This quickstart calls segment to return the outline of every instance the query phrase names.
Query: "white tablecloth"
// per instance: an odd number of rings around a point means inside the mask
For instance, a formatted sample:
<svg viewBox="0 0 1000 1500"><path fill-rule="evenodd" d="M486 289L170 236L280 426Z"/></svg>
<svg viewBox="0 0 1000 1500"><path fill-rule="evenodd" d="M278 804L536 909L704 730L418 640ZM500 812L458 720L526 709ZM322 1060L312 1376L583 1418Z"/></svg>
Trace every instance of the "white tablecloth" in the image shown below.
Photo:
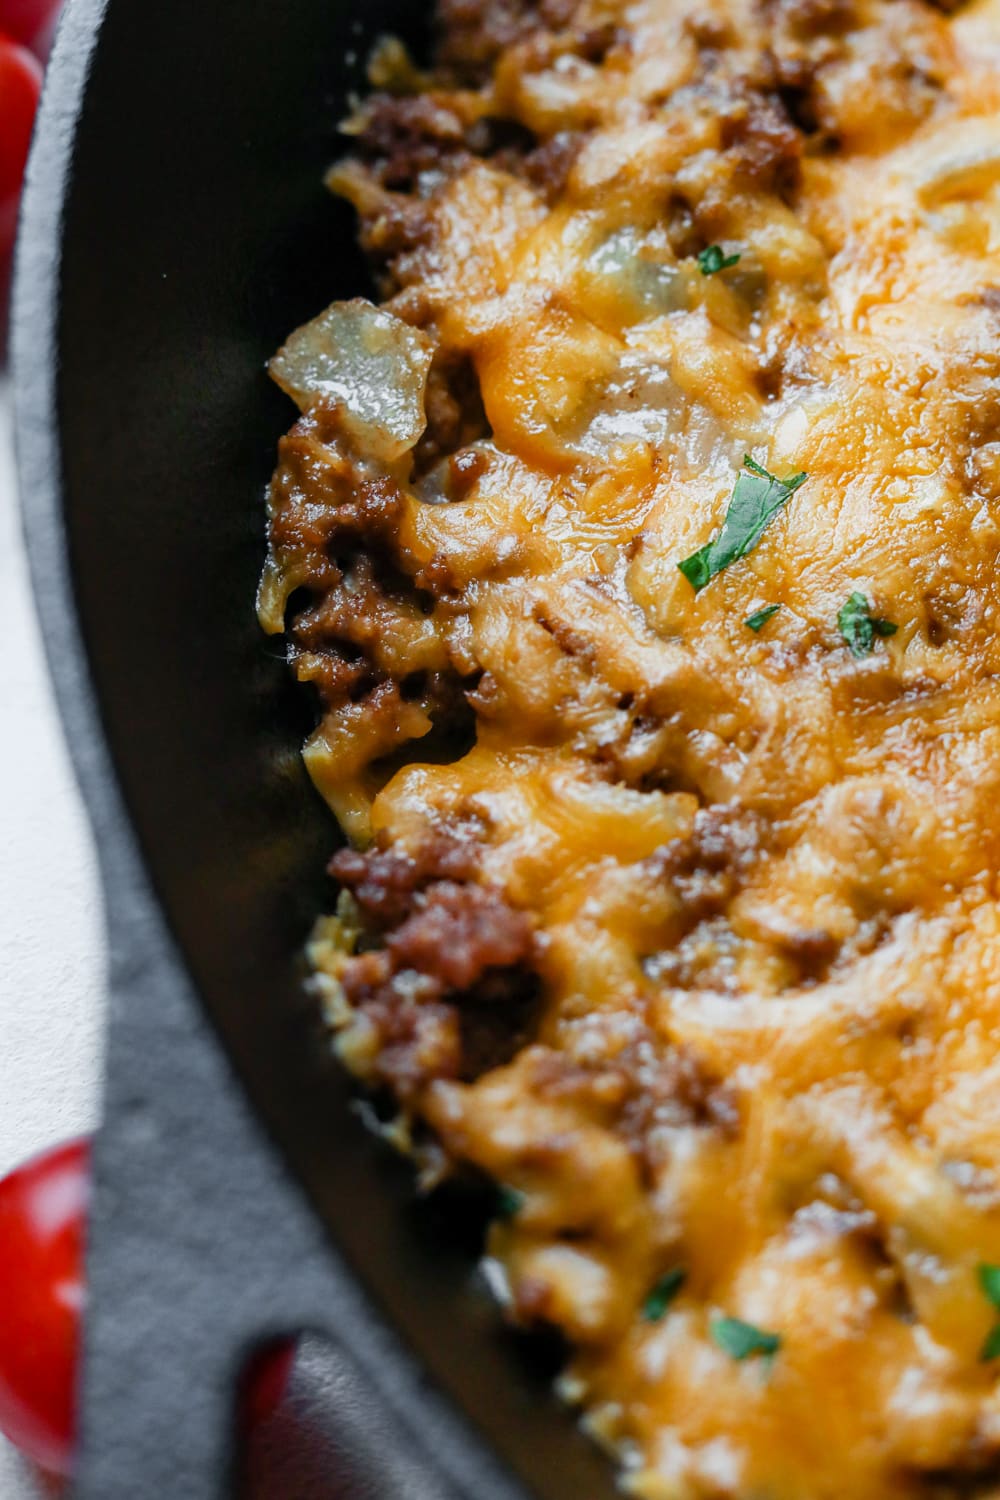
<svg viewBox="0 0 1000 1500"><path fill-rule="evenodd" d="M90 833L72 774L49 681L29 586L14 477L9 382L0 376L0 596L4 626L0 634L0 831L0 1172L47 1145L89 1129L96 1116L105 963L99 888ZM0 1437L0 1500L29 1500L47 1491Z"/></svg>

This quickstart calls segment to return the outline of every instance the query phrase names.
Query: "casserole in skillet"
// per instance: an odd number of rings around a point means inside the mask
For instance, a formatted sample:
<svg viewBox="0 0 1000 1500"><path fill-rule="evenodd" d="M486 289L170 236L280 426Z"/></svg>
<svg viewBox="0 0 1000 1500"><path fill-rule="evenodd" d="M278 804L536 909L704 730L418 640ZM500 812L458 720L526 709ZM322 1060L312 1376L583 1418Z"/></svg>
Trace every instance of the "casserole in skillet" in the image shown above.
<svg viewBox="0 0 1000 1500"><path fill-rule="evenodd" d="M488 1268L515 1321L557 1326L577 1350L561 1386L624 1464L626 1488L647 1499L952 1496L986 1484L1000 1454L1000 1075L995 1057L1000 1012L998 586L1000 479L1000 7L983 0L951 13L920 0L545 1L536 6L444 0L435 66L421 71L397 43L381 43L330 185L354 204L383 302L340 302L290 338L271 370L303 414L283 444L270 495L270 554L259 601L267 630L290 629L290 662L321 704L305 759L350 841L331 863L342 895L310 943L316 986L346 1065L397 1102L393 1131L429 1182L471 1165L499 1184Z"/></svg>

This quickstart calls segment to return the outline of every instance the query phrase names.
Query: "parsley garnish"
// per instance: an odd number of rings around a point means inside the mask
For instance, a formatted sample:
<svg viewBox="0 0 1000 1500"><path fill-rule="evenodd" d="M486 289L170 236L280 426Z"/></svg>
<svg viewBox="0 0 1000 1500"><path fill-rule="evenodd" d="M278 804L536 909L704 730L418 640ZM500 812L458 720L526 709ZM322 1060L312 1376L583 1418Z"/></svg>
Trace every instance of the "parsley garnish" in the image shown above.
<svg viewBox="0 0 1000 1500"><path fill-rule="evenodd" d="M983 1263L976 1269L981 1288L984 1293L993 1306L1000 1311L1000 1267L994 1265Z"/></svg>
<svg viewBox="0 0 1000 1500"><path fill-rule="evenodd" d="M753 613L744 620L744 625L755 633L759 632L762 628L781 608L781 604L771 604L763 607Z"/></svg>
<svg viewBox="0 0 1000 1500"><path fill-rule="evenodd" d="M761 1355L770 1358L779 1350L782 1341L780 1335L762 1330L753 1325L736 1318L724 1317L712 1321L711 1334L717 1346L738 1362L753 1356Z"/></svg>
<svg viewBox="0 0 1000 1500"><path fill-rule="evenodd" d="M994 1308L1000 1311L1000 1267L984 1263L978 1266L977 1274L981 1289ZM987 1336L980 1351L980 1361L987 1362L1000 1357L1000 1322L998 1322Z"/></svg>
<svg viewBox="0 0 1000 1500"><path fill-rule="evenodd" d="M674 1268L666 1273L654 1286L646 1298L641 1309L641 1316L644 1321L657 1321L661 1319L685 1282L687 1273L683 1268Z"/></svg>
<svg viewBox="0 0 1000 1500"><path fill-rule="evenodd" d="M697 256L697 260L701 273L705 276L712 275L737 264L741 258L740 252L736 252L727 256L722 247L717 244L712 244L701 251Z"/></svg>
<svg viewBox="0 0 1000 1500"><path fill-rule="evenodd" d="M738 474L733 493L721 530L716 538L677 565L697 592L705 587L712 578L732 563L743 557L754 548L768 524L808 477L803 471L781 481L746 455L743 462L745 471Z"/></svg>
<svg viewBox="0 0 1000 1500"><path fill-rule="evenodd" d="M516 1217L522 1209L526 1201L525 1195L513 1188L503 1184L497 1189L496 1202L496 1215L503 1220L510 1220Z"/></svg>
<svg viewBox="0 0 1000 1500"><path fill-rule="evenodd" d="M855 591L849 597L838 613L838 624L841 635L855 657L861 657L873 651L876 637L884 638L893 636L898 631L898 625L886 619L872 616L869 601L861 592Z"/></svg>

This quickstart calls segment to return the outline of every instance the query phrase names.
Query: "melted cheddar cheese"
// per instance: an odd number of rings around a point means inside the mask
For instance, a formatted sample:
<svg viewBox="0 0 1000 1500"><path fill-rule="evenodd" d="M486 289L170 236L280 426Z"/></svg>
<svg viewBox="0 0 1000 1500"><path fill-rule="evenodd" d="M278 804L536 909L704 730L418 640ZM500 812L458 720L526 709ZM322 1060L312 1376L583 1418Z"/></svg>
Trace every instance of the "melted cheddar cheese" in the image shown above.
<svg viewBox="0 0 1000 1500"><path fill-rule="evenodd" d="M490 1231L490 1270L515 1319L558 1325L577 1350L562 1388L623 1462L625 1489L644 1500L902 1500L987 1492L1000 1463L1000 1364L981 1355L998 1318L988 1273L1000 1250L1000 2L977 0L950 14L919 0L607 0L485 7L449 0L438 66L423 74L387 45L372 65L380 90L347 125L359 147L331 179L356 205L385 299L336 307L280 355L274 371L303 407L273 482L262 618L279 630L293 590L292 664L322 704L306 759L356 850L339 867L349 891L311 944L317 980L348 1065L399 1098L429 1174L469 1164L505 1186L507 1210ZM748 456L777 479L779 504L751 543L697 591L678 565L720 534Z"/></svg>

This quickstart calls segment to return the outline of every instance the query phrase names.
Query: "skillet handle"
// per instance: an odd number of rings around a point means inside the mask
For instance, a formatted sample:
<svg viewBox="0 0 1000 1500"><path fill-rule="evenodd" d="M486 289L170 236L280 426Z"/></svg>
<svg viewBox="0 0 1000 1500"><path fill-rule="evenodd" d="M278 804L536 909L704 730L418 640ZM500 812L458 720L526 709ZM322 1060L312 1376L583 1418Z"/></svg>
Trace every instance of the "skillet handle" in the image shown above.
<svg viewBox="0 0 1000 1500"><path fill-rule="evenodd" d="M292 1463L273 1465L266 1493L275 1500L321 1500L404 1495L414 1500L526 1500L478 1454L466 1475L442 1473L442 1457L455 1448L438 1402L430 1398L423 1369L372 1323L372 1312L255 1117L199 1004L135 858L131 839L104 846L111 929L111 996L103 1123L93 1147L94 1190L88 1239L88 1300L83 1367L81 1453L73 1500L228 1500L244 1492L236 1448L235 1391L246 1361L260 1343L305 1330L325 1335L336 1345L336 1358L323 1361L323 1382L317 1390L323 1417L311 1433L292 1418ZM421 1394L422 1431L407 1420L417 1389Z"/></svg>
<svg viewBox="0 0 1000 1500"><path fill-rule="evenodd" d="M221 1500L232 1495L236 1472L234 1395L239 1372L258 1343L312 1322L329 1295L329 1255L297 1189L291 1184L262 1128L253 1120L214 1035L203 1018L185 973L138 876L128 910L122 910L123 879L113 881L118 905L111 913L112 988L103 1123L94 1147L95 1187L88 1238L88 1307L85 1335L81 1460L73 1492L77 1500Z"/></svg>
<svg viewBox="0 0 1000 1500"><path fill-rule="evenodd" d="M243 1493L236 1439L236 1390L247 1361L260 1344L305 1331L325 1336L337 1352L325 1365L320 1391L322 1452L308 1461L309 1434L294 1421L292 1474L271 1469L270 1500L329 1500L331 1479L340 1500L358 1495L431 1500L527 1500L477 1444L465 1459L446 1400L428 1389L425 1370L375 1315L350 1268L343 1263L249 1104L191 985L123 821L105 818L100 841L109 920L110 994L103 1119L93 1151L94 1188L87 1244L88 1303L84 1337L80 1460L72 1500L226 1500Z"/></svg>

